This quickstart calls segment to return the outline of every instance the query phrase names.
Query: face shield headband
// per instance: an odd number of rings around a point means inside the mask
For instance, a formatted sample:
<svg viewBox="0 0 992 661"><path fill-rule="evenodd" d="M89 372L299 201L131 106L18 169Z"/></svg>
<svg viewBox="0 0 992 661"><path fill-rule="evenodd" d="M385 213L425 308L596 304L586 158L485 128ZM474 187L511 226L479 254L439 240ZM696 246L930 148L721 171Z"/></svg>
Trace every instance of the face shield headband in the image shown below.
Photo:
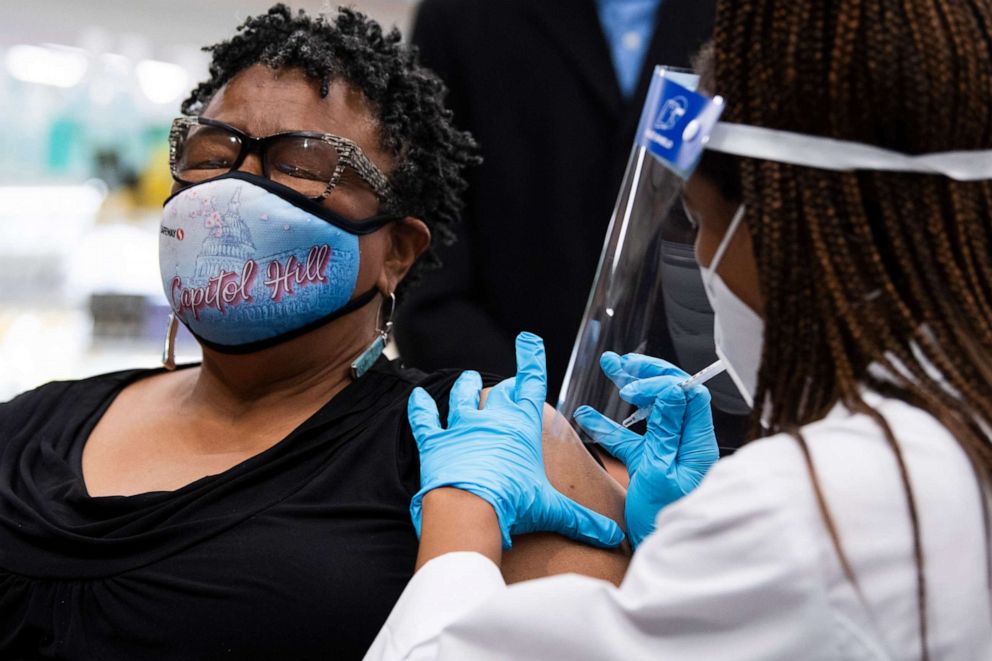
<svg viewBox="0 0 992 661"><path fill-rule="evenodd" d="M683 180L691 175L705 149L735 156L768 160L794 165L836 171L870 170L941 175L959 181L975 181L992 179L992 150L953 151L919 155L909 155L866 144L747 125L717 122L725 107L722 96L708 97L694 90L698 80L698 76L659 68L655 71L645 108L656 108L654 115L643 113L638 132L639 142Z"/></svg>
<svg viewBox="0 0 992 661"><path fill-rule="evenodd" d="M694 90L699 81L695 75L658 69L645 107L658 109L652 114L643 114L639 133L641 144L676 176L683 180L688 179L706 149L734 156L768 160L793 165L835 171L880 171L940 175L962 182L992 179L992 150L954 151L919 155L910 155L866 144L747 125L718 122L725 106L722 97L708 97ZM716 352L721 358L722 368L729 372L748 404L753 405L751 399L759 356L738 356L736 361L727 350L727 337L721 343L719 318L716 330ZM716 271L720 259L742 217L742 206L724 237L709 269L703 269L711 302L713 298L711 283L722 284ZM749 368L743 371L751 378L742 378L733 362L740 362ZM727 293L722 299L732 300L739 309L743 305L723 286ZM743 387L741 383L749 383L751 388Z"/></svg>
<svg viewBox="0 0 992 661"><path fill-rule="evenodd" d="M743 436L750 402L739 394L739 379L728 378L724 371L735 372L732 342L720 349L716 345L712 288L706 287L693 251L695 227L681 207L681 191L705 150L832 171L886 171L940 175L959 181L992 180L992 150L945 152L913 156L866 144L719 121L726 102L719 96L710 97L695 91L699 77L689 72L659 67L654 72L626 172L606 236L596 276L557 403L558 411L568 420L580 405L589 405L615 420L633 419L631 406L618 397L616 387L595 366L604 351L648 353L673 362L690 374L700 373L699 383L717 375L709 384L719 437ZM738 373L755 371L743 360ZM760 341L735 345L760 349ZM721 415L729 422L721 436Z"/></svg>

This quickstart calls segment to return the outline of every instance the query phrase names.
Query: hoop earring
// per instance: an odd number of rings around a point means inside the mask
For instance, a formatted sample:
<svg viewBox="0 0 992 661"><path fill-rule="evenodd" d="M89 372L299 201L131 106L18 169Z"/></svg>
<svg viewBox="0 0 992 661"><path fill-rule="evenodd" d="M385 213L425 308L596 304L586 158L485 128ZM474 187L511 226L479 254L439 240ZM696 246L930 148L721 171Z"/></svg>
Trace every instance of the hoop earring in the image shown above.
<svg viewBox="0 0 992 661"><path fill-rule="evenodd" d="M372 342L351 364L352 379L358 380L367 373L384 352L393 328L393 319L396 307L395 293L390 293L387 298L389 305L389 312L384 323L380 328L378 321L382 320L382 306L380 306L377 324L377 336Z"/></svg>
<svg viewBox="0 0 992 661"><path fill-rule="evenodd" d="M175 354L175 341L178 325L178 321L174 313L170 313L167 328L163 349L162 358L163 367L168 371L172 371L176 369Z"/></svg>

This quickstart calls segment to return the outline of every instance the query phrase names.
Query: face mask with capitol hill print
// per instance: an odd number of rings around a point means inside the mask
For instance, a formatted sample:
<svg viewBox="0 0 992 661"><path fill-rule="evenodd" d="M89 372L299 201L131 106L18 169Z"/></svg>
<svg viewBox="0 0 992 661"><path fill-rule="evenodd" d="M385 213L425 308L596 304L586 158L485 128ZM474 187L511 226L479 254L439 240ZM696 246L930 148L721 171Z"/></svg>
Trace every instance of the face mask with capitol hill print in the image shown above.
<svg viewBox="0 0 992 661"><path fill-rule="evenodd" d="M353 299L360 264L359 235L373 232L391 220L381 217L365 223L350 221L291 190L258 176L236 172L182 189L165 203L159 239L160 270L165 294L175 314L203 344L221 352L242 353L258 350L304 333L367 304L377 293L375 287Z"/></svg>

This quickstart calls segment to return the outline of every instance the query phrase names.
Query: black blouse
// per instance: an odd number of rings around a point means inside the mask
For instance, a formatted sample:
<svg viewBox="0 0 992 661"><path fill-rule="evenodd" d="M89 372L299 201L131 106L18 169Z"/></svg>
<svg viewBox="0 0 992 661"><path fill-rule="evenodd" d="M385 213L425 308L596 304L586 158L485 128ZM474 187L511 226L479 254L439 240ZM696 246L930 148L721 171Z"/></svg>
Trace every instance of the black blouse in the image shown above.
<svg viewBox="0 0 992 661"><path fill-rule="evenodd" d="M80 472L83 445L97 422L122 388L158 370L127 371L74 382L54 382L0 405L0 659L359 659L371 642L413 572L417 543L408 512L410 498L419 486L419 458L406 417L407 398L414 385L424 386L437 400L442 416L446 415L448 391L458 373L424 374L382 359L364 378L352 383L278 444L218 475L205 477L177 490L129 496L89 497Z"/></svg>

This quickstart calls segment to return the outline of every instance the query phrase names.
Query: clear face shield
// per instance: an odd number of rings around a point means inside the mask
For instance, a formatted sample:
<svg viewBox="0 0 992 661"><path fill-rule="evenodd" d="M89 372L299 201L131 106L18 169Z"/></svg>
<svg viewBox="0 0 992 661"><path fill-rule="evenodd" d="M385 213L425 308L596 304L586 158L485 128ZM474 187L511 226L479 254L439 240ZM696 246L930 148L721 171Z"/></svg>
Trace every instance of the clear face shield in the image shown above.
<svg viewBox="0 0 992 661"><path fill-rule="evenodd" d="M609 228L595 279L557 403L558 413L571 422L576 408L586 404L626 426L637 423L645 415L620 398L618 389L598 367L603 352L648 354L672 362L687 372L687 384L705 382L712 395L712 407L718 442L724 452L742 444L752 404L750 399L760 360L762 320L732 294L723 282L730 264L718 264L747 213L740 207L711 261L701 270L695 255L696 224L683 203L683 188L705 150L838 171L879 170L938 174L961 180L992 179L992 151L958 152L910 156L867 145L750 126L719 123L724 104L722 97L708 97L695 91L699 77L684 70L658 67L655 71ZM712 300L717 300L721 319L715 320Z"/></svg>

